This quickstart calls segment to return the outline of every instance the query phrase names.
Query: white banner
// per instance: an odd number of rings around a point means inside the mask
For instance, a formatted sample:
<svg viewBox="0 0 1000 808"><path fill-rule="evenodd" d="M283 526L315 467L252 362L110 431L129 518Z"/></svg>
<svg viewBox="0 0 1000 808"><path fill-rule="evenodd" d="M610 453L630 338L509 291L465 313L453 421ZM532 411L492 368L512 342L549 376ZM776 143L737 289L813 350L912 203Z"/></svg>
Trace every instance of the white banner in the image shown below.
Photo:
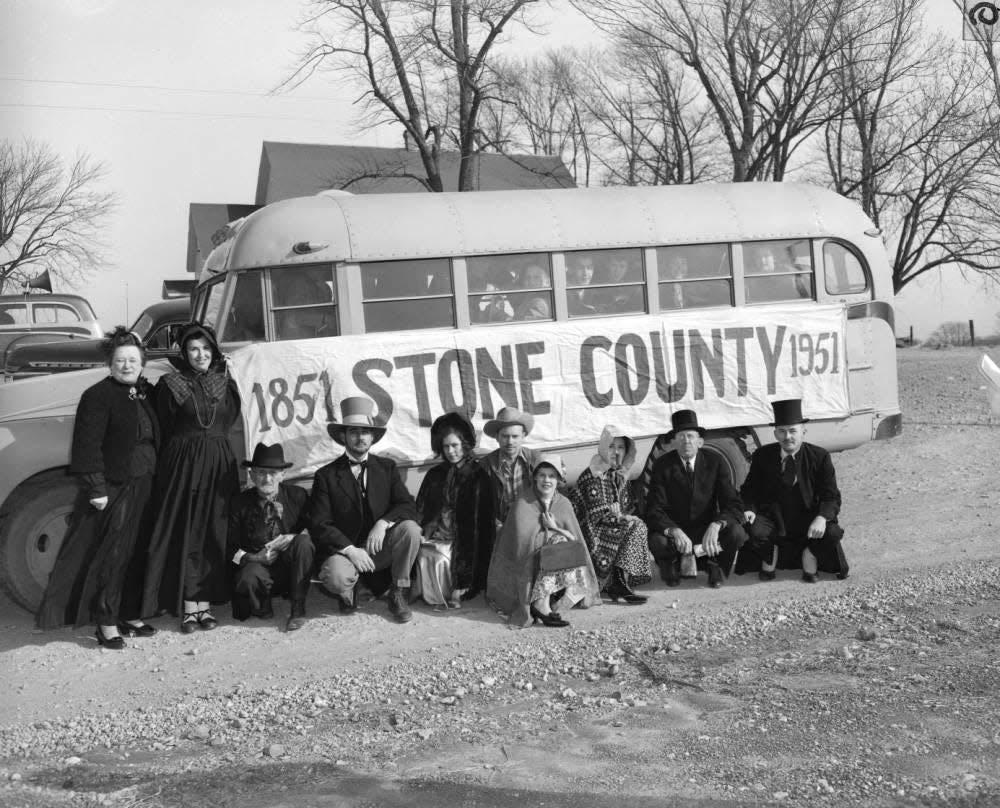
<svg viewBox="0 0 1000 808"><path fill-rule="evenodd" d="M248 457L257 442L281 443L297 474L308 474L342 451L327 435L326 424L339 419L341 399L362 394L376 401L376 421L388 428L376 451L399 460L425 460L431 457L429 426L440 413L461 408L479 429L504 406L513 406L536 416L529 445L537 449L596 441L604 424L615 423L637 438L669 431L672 411L695 409L701 425L709 429L771 422L770 400L802 397L805 416L814 419L845 417L849 412L845 341L845 313L841 305L792 307L693 311L660 316L626 317L442 331L373 334L250 345L233 353L230 364L242 396ZM483 435L483 448L496 448L493 440Z"/></svg>

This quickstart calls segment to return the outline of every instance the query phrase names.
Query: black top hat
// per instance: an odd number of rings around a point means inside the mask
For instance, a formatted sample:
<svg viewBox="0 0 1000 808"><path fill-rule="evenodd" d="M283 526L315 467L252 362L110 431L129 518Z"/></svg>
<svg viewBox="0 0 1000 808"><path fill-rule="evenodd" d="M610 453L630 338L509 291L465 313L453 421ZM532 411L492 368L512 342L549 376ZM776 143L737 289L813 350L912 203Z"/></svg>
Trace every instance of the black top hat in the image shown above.
<svg viewBox="0 0 1000 808"><path fill-rule="evenodd" d="M801 399L786 399L772 402L774 420L771 425L775 427L780 426L786 426L805 423L810 419L802 417Z"/></svg>
<svg viewBox="0 0 1000 808"><path fill-rule="evenodd" d="M278 470L283 470L291 467L293 464L284 460L283 449L282 444L267 445L263 443L258 443L255 448L251 460L243 461L242 466L246 468L260 468Z"/></svg>
<svg viewBox="0 0 1000 808"><path fill-rule="evenodd" d="M327 425L327 432L334 441L341 445L345 445L345 436L347 428L356 427L371 430L373 443L377 442L384 436L387 427L375 425L373 414L376 402L364 397L351 397L341 400L341 421L330 421Z"/></svg>
<svg viewBox="0 0 1000 808"><path fill-rule="evenodd" d="M696 430L700 436L704 437L706 430L700 427L698 423L697 415L692 409L676 411L671 416L672 428L666 435L666 440L671 440L677 432L688 430Z"/></svg>
<svg viewBox="0 0 1000 808"><path fill-rule="evenodd" d="M442 445L444 437L449 430L453 430L457 432L463 441L471 447L475 447L477 435L474 428L467 418L462 414L457 412L448 412L436 419L431 426L431 443L432 449L436 455L442 454Z"/></svg>

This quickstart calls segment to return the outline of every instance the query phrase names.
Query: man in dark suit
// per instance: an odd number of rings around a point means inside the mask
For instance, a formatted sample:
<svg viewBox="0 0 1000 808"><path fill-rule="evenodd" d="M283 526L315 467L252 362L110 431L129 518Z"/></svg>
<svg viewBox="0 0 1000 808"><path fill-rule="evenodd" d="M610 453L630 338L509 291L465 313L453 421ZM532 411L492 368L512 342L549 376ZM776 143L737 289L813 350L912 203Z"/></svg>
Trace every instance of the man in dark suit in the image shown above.
<svg viewBox="0 0 1000 808"><path fill-rule="evenodd" d="M399 623L412 620L409 602L410 574L420 547L421 535L415 503L392 460L370 453L370 447L384 435L385 427L376 426L373 419L374 403L368 398L354 397L341 401L341 421L328 424L328 433L335 442L345 447L345 453L316 472L308 509L307 524L316 545L321 566L318 576L327 590L339 598L341 612L350 613L357 608L354 591L359 578L374 591L380 592L385 588L375 573L390 569L389 609Z"/></svg>
<svg viewBox="0 0 1000 808"><path fill-rule="evenodd" d="M709 587L718 588L729 573L738 549L747 540L742 525L742 506L727 464L718 454L703 451L705 430L698 425L696 413L689 409L672 414L672 429L666 439L674 441L674 449L656 460L653 467L647 497L646 519L649 535L649 547L668 586L677 586L680 581L680 562L697 559L696 564L707 571Z"/></svg>
<svg viewBox="0 0 1000 808"><path fill-rule="evenodd" d="M234 617L242 621L251 616L269 618L273 615L271 595L287 594L292 604L285 630L294 631L305 625L305 602L309 589L314 556L314 546L305 527L305 509L307 494L303 488L283 483L285 470L293 464L285 462L281 444L270 446L260 443L255 448L252 459L243 463L254 486L233 497L230 510L227 555L234 565L232 606Z"/></svg>
<svg viewBox="0 0 1000 808"><path fill-rule="evenodd" d="M740 492L746 507L745 517L750 526L750 539L740 559L739 571L759 570L761 580L774 580L776 566L792 569L802 566L804 582L816 583L819 571L834 573L840 580L848 577L849 567L841 545L843 531L837 520L841 504L841 498L830 454L825 449L804 441L806 419L802 417L801 399L773 401L775 443L762 446L753 455L749 472Z"/></svg>

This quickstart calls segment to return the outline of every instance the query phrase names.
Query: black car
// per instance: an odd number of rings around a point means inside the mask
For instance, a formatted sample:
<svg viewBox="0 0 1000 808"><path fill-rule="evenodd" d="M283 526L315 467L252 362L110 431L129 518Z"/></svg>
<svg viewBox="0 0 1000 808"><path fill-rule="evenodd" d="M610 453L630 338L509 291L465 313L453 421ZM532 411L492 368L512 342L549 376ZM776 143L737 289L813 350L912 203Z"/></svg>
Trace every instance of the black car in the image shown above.
<svg viewBox="0 0 1000 808"><path fill-rule="evenodd" d="M34 376L77 370L104 365L107 361L101 350L101 339L90 339L41 343L26 343L18 345L16 340L7 347L3 357L3 370L6 381ZM190 301L187 297L167 300L148 307L140 315L131 328L143 341L149 360L162 357L176 349L176 337L181 327L190 320Z"/></svg>

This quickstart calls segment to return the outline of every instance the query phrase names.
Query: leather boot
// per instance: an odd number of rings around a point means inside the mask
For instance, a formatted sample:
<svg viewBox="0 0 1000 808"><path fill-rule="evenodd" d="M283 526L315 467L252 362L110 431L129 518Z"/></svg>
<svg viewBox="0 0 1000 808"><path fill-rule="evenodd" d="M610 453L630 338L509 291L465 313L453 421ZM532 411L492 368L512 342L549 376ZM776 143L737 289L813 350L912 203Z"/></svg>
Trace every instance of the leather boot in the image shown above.
<svg viewBox="0 0 1000 808"><path fill-rule="evenodd" d="M398 623L406 623L412 620L412 612L409 606L409 587L403 587L393 586L389 594L388 602L390 611Z"/></svg>
<svg viewBox="0 0 1000 808"><path fill-rule="evenodd" d="M307 621L305 614L305 603L304 599L296 599L292 601L290 616L286 624L286 631L294 631L300 629Z"/></svg>

